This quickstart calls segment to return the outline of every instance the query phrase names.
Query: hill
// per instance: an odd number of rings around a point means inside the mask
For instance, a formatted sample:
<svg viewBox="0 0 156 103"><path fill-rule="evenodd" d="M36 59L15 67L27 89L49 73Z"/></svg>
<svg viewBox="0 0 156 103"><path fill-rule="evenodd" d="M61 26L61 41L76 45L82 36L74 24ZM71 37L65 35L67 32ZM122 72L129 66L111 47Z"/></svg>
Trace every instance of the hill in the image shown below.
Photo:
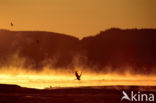
<svg viewBox="0 0 156 103"><path fill-rule="evenodd" d="M35 69L40 69L47 64L51 64L53 66L57 68L61 67L64 68L74 68L75 65L80 65L91 69L92 70L103 71L103 68L108 65L111 65L113 71L126 71L121 67L129 66L133 67L135 73L142 73L147 74L152 73L156 73L155 67L156 65L156 29L126 29L124 30L116 28L112 28L105 31L102 31L98 34L94 36L85 37L81 40L75 37L69 36L65 34L53 33L54 32L32 31L16 31L0 30L0 58L1 66L8 65L10 59L14 54L18 54L19 58L24 58L24 66L27 67L30 65Z"/></svg>

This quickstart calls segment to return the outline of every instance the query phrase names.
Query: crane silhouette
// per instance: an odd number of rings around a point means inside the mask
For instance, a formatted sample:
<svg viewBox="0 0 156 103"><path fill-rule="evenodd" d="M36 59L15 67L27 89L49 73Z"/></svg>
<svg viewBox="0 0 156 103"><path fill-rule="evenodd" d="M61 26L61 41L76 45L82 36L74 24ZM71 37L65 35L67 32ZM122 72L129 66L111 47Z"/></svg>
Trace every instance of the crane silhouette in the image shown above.
<svg viewBox="0 0 156 103"><path fill-rule="evenodd" d="M11 22L10 25L12 27L15 25Z"/></svg>
<svg viewBox="0 0 156 103"><path fill-rule="evenodd" d="M78 72L76 70L75 75L77 80L81 80L82 71L81 74L78 74Z"/></svg>

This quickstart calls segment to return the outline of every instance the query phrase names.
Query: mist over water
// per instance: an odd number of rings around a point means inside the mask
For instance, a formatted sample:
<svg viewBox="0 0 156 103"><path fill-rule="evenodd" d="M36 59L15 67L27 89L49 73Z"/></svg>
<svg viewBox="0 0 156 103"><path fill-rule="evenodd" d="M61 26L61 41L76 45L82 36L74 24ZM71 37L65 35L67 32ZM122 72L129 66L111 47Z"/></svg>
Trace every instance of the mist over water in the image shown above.
<svg viewBox="0 0 156 103"><path fill-rule="evenodd" d="M0 76L0 83L9 84L16 84L24 87L39 88L41 89L52 86L53 87L69 87L88 86L102 86L111 85L109 86L116 85L139 85L148 86L152 86L156 85L156 77L151 75L134 75L130 74L126 75L127 74L119 75L114 73L102 74L95 74L90 72L86 72L84 71L83 73L80 81L76 80L76 78L74 74L74 72L70 72L62 71L56 72L58 71L52 71L48 69L44 69L43 71L37 72L37 73L33 71L15 70L13 69L8 73L1 71ZM12 71L12 73L10 72Z"/></svg>
<svg viewBox="0 0 156 103"><path fill-rule="evenodd" d="M69 87L91 86L103 86L122 85L130 85L149 86L155 86L156 84L156 76L151 74L145 74L147 75L140 74L136 74L128 70L132 69L129 67L125 67L127 71L120 73L117 71L110 71L108 70L112 70L112 67L108 66L107 66L103 69L108 71L99 71L98 72L93 69L89 68L83 68L82 66L78 66L78 65L73 68L53 68L50 64L45 65L42 69L38 70L37 69L33 69L31 65L28 67L24 67L24 58L20 58L17 54L10 57L10 61L8 65L1 66L0 71L0 84L15 84L19 85L23 87L37 88L42 89L52 87L52 88ZM75 71L78 71L78 73L82 72L82 76L80 81L76 80L75 73Z"/></svg>

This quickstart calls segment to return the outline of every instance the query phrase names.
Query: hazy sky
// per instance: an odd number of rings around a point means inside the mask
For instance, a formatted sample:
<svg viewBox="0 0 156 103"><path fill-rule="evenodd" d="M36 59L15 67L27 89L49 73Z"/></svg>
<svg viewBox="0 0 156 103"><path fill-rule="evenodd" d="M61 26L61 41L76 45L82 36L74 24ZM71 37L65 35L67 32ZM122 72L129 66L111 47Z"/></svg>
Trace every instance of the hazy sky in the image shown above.
<svg viewBox="0 0 156 103"><path fill-rule="evenodd" d="M0 0L0 28L2 29L21 30L41 30L57 32L64 33L80 37L97 34L99 31L104 30L111 27L130 28L156 28L156 0ZM11 28L10 24L11 20L13 22L15 26Z"/></svg>

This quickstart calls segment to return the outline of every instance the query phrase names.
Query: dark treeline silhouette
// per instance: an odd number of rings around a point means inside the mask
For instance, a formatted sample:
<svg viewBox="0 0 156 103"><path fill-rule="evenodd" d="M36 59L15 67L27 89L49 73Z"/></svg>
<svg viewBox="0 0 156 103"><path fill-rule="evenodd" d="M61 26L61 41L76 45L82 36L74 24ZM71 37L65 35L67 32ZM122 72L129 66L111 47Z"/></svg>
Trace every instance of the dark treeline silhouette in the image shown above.
<svg viewBox="0 0 156 103"><path fill-rule="evenodd" d="M91 67L96 64L99 67L97 68L101 68L106 65L110 65L114 67L113 70L115 69L119 69L119 67L130 66L134 68L135 72L149 73L151 68L152 67L156 66L156 30L154 29L132 29L122 30L117 28L114 28L104 31L101 32L95 36L91 37L87 37L82 40L82 44L86 50L87 52L87 59L88 57L87 65L89 65Z"/></svg>
<svg viewBox="0 0 156 103"><path fill-rule="evenodd" d="M76 57L78 61L77 65L81 65L85 67L88 67L93 70L95 69L101 72L105 66L110 65L113 67L113 70L121 71L120 67L129 66L134 67L134 72L139 73L143 73L147 74L151 72L151 70L153 74L154 69L153 69L156 65L156 29L127 29L123 30L116 28L112 28L105 31L102 31L98 34L94 36L86 37L80 40L78 38L62 34L50 32L34 31L16 31L0 30L0 66L8 65L8 61L11 56L16 53L22 58L25 58L25 62L24 66L26 67L30 65L35 69L39 69L48 63L52 64L52 66L56 67L70 68L74 67Z"/></svg>

